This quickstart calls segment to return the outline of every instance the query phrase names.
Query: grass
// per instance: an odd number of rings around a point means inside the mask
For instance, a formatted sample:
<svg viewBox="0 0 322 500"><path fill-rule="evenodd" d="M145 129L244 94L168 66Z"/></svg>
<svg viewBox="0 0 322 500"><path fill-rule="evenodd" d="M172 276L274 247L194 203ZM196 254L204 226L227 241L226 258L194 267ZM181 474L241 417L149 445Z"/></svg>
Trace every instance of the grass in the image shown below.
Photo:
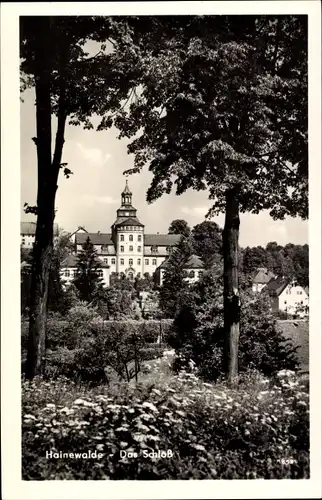
<svg viewBox="0 0 322 500"><path fill-rule="evenodd" d="M293 342L295 346L299 346L298 353L300 364L300 371L308 373L309 371L309 322L306 320L279 320L277 324L281 327L284 337Z"/></svg>

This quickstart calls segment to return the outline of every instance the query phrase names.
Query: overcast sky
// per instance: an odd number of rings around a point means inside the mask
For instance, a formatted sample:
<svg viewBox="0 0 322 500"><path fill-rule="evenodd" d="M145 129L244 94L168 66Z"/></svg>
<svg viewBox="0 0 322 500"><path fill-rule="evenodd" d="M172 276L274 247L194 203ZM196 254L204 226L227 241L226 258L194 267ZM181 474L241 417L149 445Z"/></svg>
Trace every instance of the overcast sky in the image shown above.
<svg viewBox="0 0 322 500"><path fill-rule="evenodd" d="M67 180L61 173L56 198L56 221L60 227L68 231L74 231L80 224L90 232L109 232L116 217L116 211L120 204L120 194L126 184L123 172L133 166L133 156L127 154L127 141L117 139L117 130L113 128L107 131L84 130L80 127L67 126L63 155L63 159L74 174ZM166 195L149 206L146 201L146 195L152 176L146 169L140 173L130 176L129 184L133 194L133 203L138 212L138 218L145 226L145 233L167 232L169 225L173 219L185 219L192 226L203 221L208 209L211 205L206 191L198 192L190 190L179 197L174 194ZM282 245L288 243L303 244L308 242L308 223L299 219L288 218L284 221L273 221L267 213L263 212L258 215L241 214L240 239L241 246L265 245L270 241L275 241ZM22 207L25 201L31 205L36 204L37 178L36 148L31 138L36 135L35 124L34 92L30 90L24 94L24 101L21 105L21 216L22 220L36 221L35 215L25 214ZM219 225L223 227L224 215L213 218Z"/></svg>

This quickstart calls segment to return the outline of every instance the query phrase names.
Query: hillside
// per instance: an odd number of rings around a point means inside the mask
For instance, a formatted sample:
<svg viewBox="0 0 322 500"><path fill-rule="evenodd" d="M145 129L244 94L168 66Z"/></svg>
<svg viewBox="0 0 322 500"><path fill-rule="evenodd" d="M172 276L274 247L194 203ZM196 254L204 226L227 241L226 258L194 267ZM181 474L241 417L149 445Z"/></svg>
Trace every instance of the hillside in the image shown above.
<svg viewBox="0 0 322 500"><path fill-rule="evenodd" d="M309 372L309 322L306 320L279 320L278 324L281 328L285 337L286 338L292 340L294 344L299 346L298 352L300 361L300 365L301 371L305 372Z"/></svg>

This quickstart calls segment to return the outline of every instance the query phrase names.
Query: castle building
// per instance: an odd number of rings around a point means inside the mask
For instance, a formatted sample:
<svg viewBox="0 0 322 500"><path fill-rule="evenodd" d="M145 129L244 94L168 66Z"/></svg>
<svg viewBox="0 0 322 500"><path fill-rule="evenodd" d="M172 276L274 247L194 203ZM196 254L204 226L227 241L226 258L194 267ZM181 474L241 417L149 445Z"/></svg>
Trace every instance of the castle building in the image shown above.
<svg viewBox="0 0 322 500"><path fill-rule="evenodd" d="M101 275L106 285L109 285L111 275L124 275L130 279L137 277L142 277L147 274L153 276L155 272L170 254L172 248L180 241L181 235L167 234L146 234L144 228L137 216L137 211L132 202L132 194L127 181L121 196L121 205L117 212L115 221L111 227L111 233L89 233L84 230L75 232L75 249L76 253L80 252L85 241L89 238L102 262ZM76 270L76 255L70 255L61 271L66 282L72 281Z"/></svg>
<svg viewBox="0 0 322 500"><path fill-rule="evenodd" d="M34 222L21 222L20 227L20 241L21 247L30 250L32 250L35 241L36 227L36 223ZM53 229L54 242L57 241L58 235L59 235L59 231L58 224L54 222Z"/></svg>

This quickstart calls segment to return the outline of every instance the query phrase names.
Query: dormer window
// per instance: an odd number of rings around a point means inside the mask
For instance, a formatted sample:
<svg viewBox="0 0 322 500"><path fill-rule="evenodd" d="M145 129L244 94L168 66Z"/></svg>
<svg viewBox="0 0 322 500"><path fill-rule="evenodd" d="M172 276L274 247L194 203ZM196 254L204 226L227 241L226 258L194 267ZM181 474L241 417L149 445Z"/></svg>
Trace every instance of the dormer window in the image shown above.
<svg viewBox="0 0 322 500"><path fill-rule="evenodd" d="M154 244L151 248L151 253L157 253L158 251L158 247L155 245Z"/></svg>

